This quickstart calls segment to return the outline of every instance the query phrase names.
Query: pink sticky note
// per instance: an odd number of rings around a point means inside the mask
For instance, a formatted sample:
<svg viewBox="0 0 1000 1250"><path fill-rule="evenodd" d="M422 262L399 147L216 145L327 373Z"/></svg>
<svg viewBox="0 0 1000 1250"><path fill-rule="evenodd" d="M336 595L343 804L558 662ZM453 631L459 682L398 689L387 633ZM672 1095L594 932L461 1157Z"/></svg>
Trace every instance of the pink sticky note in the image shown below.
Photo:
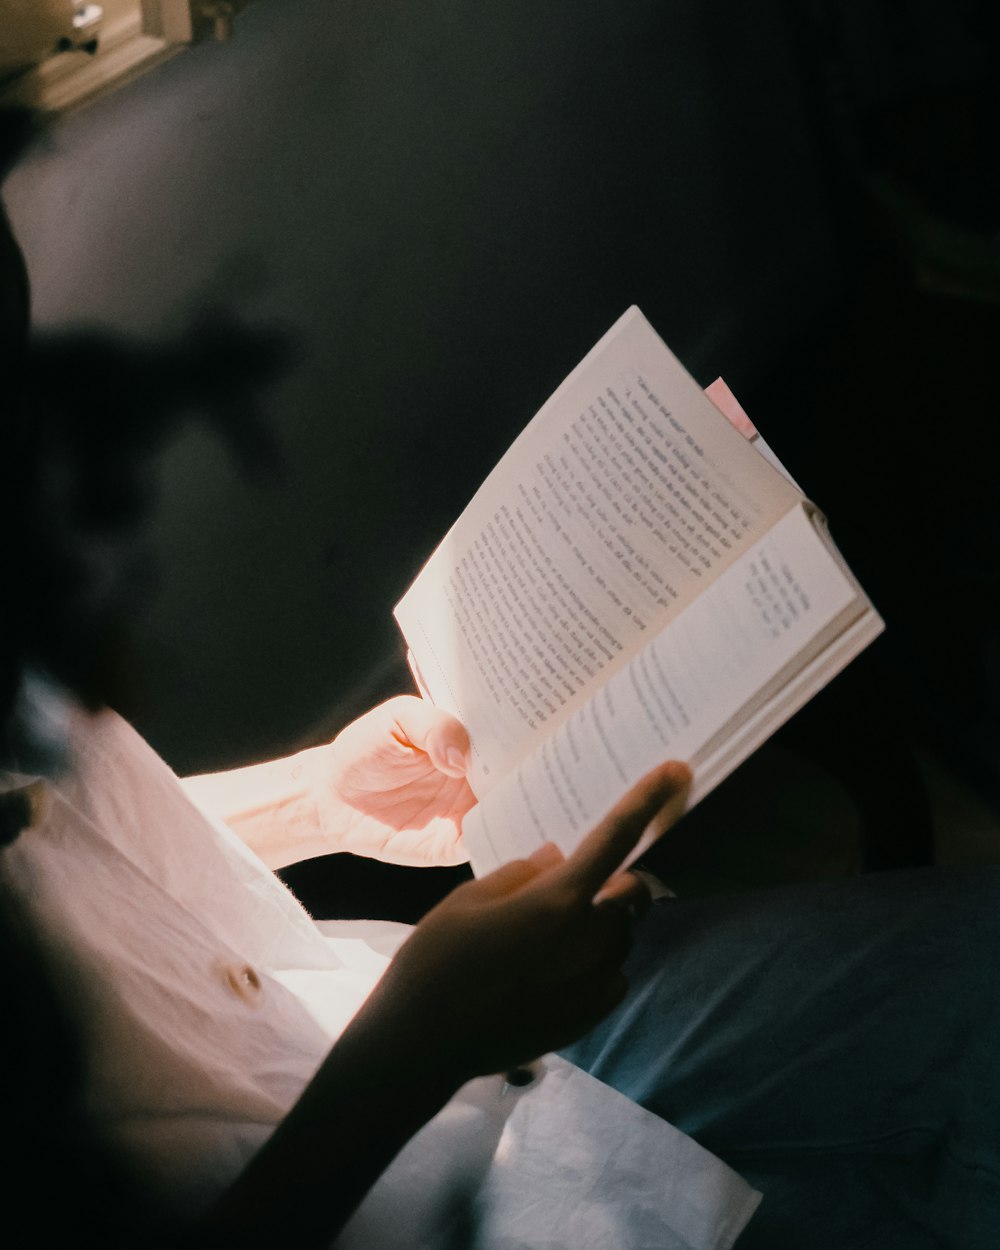
<svg viewBox="0 0 1000 1250"><path fill-rule="evenodd" d="M737 399L721 376L705 388L705 393L719 410L744 437L751 441L758 436L758 431Z"/></svg>

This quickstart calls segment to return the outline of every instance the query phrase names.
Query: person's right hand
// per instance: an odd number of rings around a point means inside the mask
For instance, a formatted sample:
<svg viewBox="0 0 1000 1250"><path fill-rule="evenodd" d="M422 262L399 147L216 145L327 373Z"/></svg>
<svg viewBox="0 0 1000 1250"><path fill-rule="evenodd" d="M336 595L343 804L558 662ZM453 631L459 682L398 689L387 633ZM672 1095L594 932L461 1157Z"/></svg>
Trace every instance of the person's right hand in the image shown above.
<svg viewBox="0 0 1000 1250"><path fill-rule="evenodd" d="M620 902L635 891L635 877L614 874L653 819L662 830L682 814L691 774L685 765L673 761L649 773L582 842L567 859L550 843L528 859L512 861L487 876L459 887L423 919L398 953L363 1010L388 1016L388 1027L404 1028L421 1067L461 1082L474 1076L507 1070L574 1041L617 1005L627 988L620 967L630 944L631 914Z"/></svg>
<svg viewBox="0 0 1000 1250"><path fill-rule="evenodd" d="M212 1211L206 1223L207 1244L326 1246L405 1142L440 1109L463 1083L474 1076L507 1071L574 1040L614 1007L625 991L620 967L629 943L630 912L617 904L634 896L636 878L616 871L654 818L662 828L683 811L690 775L685 765L673 762L650 773L566 859L553 845L454 891L417 926L287 1116Z"/></svg>

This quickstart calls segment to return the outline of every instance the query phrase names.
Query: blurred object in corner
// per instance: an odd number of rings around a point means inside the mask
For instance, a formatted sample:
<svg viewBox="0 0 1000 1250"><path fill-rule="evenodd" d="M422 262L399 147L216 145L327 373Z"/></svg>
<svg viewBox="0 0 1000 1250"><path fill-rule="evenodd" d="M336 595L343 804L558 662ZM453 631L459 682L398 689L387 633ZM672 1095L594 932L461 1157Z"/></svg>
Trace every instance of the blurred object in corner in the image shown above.
<svg viewBox="0 0 1000 1250"><path fill-rule="evenodd" d="M250 0L99 0L0 0L0 104L27 106L47 114L64 113L117 88L196 41L229 39L235 16Z"/></svg>

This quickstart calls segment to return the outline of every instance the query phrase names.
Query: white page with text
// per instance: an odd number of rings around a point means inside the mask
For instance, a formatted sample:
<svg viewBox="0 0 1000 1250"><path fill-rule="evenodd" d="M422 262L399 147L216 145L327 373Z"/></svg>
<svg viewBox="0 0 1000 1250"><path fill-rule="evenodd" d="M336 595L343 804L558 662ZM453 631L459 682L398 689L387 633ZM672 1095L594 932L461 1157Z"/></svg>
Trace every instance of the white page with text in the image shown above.
<svg viewBox="0 0 1000 1250"><path fill-rule="evenodd" d="M474 749L469 782L483 796L537 744L585 703L593 691L711 584L725 568L802 499L801 493L775 470L716 409L635 308L624 315L554 394L499 463L395 610L427 694L467 725Z"/></svg>
<svg viewBox="0 0 1000 1250"><path fill-rule="evenodd" d="M626 791L656 764L672 757L692 763L697 783L700 756L720 731L809 650L810 643L869 610L867 601L820 537L805 506L790 511L548 737L490 792L465 818L462 831L477 874L553 841L569 852Z"/></svg>

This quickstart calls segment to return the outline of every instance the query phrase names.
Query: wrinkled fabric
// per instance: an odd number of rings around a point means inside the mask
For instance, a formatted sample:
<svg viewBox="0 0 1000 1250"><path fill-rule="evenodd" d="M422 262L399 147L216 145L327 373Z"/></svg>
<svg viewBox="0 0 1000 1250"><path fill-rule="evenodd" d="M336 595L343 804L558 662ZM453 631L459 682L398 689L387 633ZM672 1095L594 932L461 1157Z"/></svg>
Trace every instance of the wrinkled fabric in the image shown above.
<svg viewBox="0 0 1000 1250"><path fill-rule="evenodd" d="M555 1054L538 1062L535 1082L525 1089L510 1087L500 1076L471 1082L402 1152L337 1241L337 1250L383 1250L403 1246L470 1248L574 1250L691 1250L701 1247L729 1248L757 1206L761 1196L692 1139ZM448 1178L446 1185L426 1186L429 1172Z"/></svg>

